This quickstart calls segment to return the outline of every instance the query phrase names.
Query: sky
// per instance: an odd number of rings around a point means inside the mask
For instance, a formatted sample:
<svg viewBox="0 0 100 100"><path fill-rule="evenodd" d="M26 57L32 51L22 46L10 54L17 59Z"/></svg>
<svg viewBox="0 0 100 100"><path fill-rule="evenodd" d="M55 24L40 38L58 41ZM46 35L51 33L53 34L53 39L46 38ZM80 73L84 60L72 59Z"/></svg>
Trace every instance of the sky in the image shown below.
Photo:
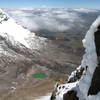
<svg viewBox="0 0 100 100"><path fill-rule="evenodd" d="M74 8L89 8L96 9L100 9L100 0L0 0L0 7L4 8L8 8L23 7L27 7L40 6L44 6L55 7L59 7Z"/></svg>

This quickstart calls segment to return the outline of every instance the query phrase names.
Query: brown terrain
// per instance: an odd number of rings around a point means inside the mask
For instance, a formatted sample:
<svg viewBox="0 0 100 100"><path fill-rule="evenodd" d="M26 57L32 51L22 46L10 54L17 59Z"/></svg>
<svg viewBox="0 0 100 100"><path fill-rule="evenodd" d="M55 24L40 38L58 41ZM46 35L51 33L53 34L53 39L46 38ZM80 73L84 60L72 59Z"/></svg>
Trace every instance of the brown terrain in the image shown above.
<svg viewBox="0 0 100 100"><path fill-rule="evenodd" d="M17 46L17 48L7 44L8 43L4 42L6 46L3 47L3 49L9 53L10 53L10 56L8 56L4 54L0 57L0 100L34 100L39 97L47 94L52 92L53 90L54 84L59 80L61 80L66 81L71 72L77 68L80 64L81 58L82 60L83 49L81 41L82 37L81 35L67 34L69 35L59 34L55 34L57 35L48 36L47 47L40 50L39 51L35 50L31 52L30 50L26 49L22 49L20 50ZM42 79L31 78L33 73L44 73L46 74L46 78ZM2 38L1 39L1 41L4 41ZM51 38L52 36L53 38L53 39Z"/></svg>

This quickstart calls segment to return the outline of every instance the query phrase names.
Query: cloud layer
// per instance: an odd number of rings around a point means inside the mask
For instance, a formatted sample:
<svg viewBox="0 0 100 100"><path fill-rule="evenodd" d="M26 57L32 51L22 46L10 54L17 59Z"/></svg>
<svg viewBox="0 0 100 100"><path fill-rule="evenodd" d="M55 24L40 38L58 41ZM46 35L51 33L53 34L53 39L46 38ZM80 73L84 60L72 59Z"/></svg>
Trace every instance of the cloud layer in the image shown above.
<svg viewBox="0 0 100 100"><path fill-rule="evenodd" d="M77 28L79 30L78 28L84 28L89 16L91 17L92 15L93 14L98 12L97 10L81 9L73 9L57 8L40 7L37 7L33 8L27 8L11 9L6 9L6 10L9 14L11 16L15 19L17 20L17 22L32 31L39 31L43 30L49 32L55 32L60 33L65 32L69 32L69 30L75 29ZM91 24L93 20L96 20L94 19L98 16L94 16L93 18L90 18L90 20L88 24ZM88 14L91 13L91 15ZM84 15L86 14L87 16Z"/></svg>

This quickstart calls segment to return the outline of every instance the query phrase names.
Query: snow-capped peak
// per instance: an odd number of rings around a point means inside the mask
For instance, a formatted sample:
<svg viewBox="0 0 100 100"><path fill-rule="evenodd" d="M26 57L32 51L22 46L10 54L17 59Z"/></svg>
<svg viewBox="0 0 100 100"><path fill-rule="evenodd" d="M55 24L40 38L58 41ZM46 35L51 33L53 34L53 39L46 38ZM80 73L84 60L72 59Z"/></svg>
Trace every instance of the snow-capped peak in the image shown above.
<svg viewBox="0 0 100 100"><path fill-rule="evenodd" d="M45 43L45 41L46 39L41 37L37 37L35 34L35 33L28 31L30 30L25 29L20 25L17 24L15 20L10 17L0 9L0 35L5 38L5 37L9 40L10 40L13 45L17 42L21 43L22 44L28 48L33 49L37 49L41 48L41 45L42 47Z"/></svg>

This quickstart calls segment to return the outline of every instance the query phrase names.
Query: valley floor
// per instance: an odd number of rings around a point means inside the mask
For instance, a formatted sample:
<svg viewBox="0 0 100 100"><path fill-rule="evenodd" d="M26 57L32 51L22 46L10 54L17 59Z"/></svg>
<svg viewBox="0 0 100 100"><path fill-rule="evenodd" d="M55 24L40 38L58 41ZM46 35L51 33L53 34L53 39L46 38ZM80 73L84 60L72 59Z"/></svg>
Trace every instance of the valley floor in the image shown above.
<svg viewBox="0 0 100 100"><path fill-rule="evenodd" d="M52 92L54 84L55 84L55 81L53 80L48 80L40 81L42 80L39 81L35 83L31 82L33 81L26 83L25 83L23 87L19 89L17 89L13 92L9 91L10 92L3 94L1 97L0 95L0 100L36 100L38 97L40 100L41 96L47 95L47 94Z"/></svg>

